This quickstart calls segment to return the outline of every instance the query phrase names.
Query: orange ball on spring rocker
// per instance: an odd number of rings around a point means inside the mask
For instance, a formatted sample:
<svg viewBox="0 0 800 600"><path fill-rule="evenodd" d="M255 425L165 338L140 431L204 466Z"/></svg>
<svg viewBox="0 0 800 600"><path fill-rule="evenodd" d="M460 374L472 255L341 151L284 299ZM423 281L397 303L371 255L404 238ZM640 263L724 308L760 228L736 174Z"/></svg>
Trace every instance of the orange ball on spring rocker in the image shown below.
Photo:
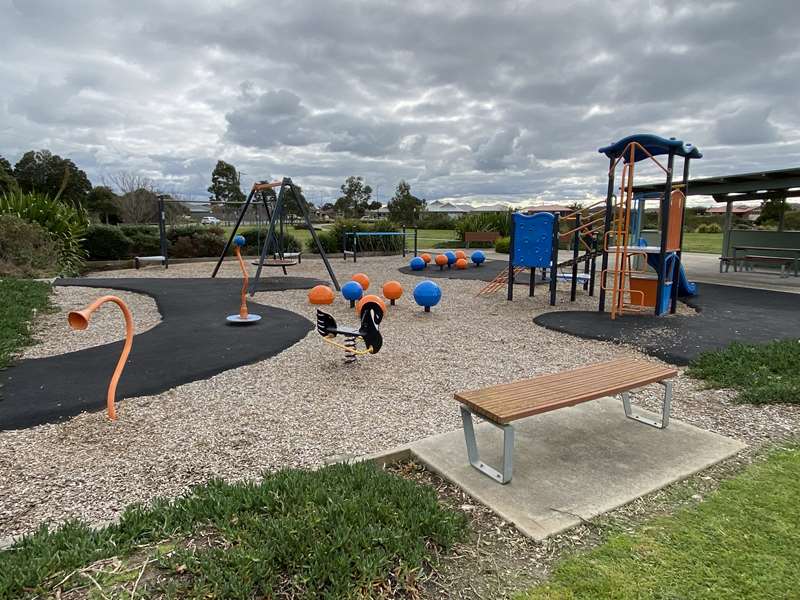
<svg viewBox="0 0 800 600"><path fill-rule="evenodd" d="M420 255L420 256L425 263L428 264L432 261L430 254L426 253L424 253Z"/></svg>
<svg viewBox="0 0 800 600"><path fill-rule="evenodd" d="M372 294L363 297L357 302L356 307L356 313L360 318L362 308L366 303L373 302L377 304L381 307L382 312L385 314L386 310L386 306L382 299L379 296Z"/></svg>
<svg viewBox="0 0 800 600"><path fill-rule="evenodd" d="M466 259L466 253L462 250L456 250L455 253L457 259Z"/></svg>
<svg viewBox="0 0 800 600"><path fill-rule="evenodd" d="M334 292L328 285L317 285L308 292L308 302L314 305L331 304L334 300Z"/></svg>
<svg viewBox="0 0 800 600"><path fill-rule="evenodd" d="M395 301L401 297L403 292L402 286L396 281L389 281L384 284L382 289L384 297L390 300L390 305L395 305Z"/></svg>
<svg viewBox="0 0 800 600"><path fill-rule="evenodd" d="M440 268L440 270L442 270L444 266L448 264L448 257L443 254L438 254L435 258L435 262Z"/></svg>
<svg viewBox="0 0 800 600"><path fill-rule="evenodd" d="M369 287L370 281L367 275L363 273L357 273L352 276L351 280L358 282L362 287L365 292Z"/></svg>
<svg viewBox="0 0 800 600"><path fill-rule="evenodd" d="M467 262L466 258L458 258L456 261L455 265L457 269L466 269L467 267Z"/></svg>

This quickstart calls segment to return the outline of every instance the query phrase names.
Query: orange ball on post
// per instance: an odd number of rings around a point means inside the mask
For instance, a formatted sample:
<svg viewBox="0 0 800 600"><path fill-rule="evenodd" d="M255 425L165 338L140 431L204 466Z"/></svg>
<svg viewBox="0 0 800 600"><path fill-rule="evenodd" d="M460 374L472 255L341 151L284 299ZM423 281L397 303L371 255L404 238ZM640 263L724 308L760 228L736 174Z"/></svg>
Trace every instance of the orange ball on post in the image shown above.
<svg viewBox="0 0 800 600"><path fill-rule="evenodd" d="M458 258L455 263L456 268L459 269L466 269L467 267L467 262L466 258Z"/></svg>
<svg viewBox="0 0 800 600"><path fill-rule="evenodd" d="M420 255L420 256L425 263L428 264L430 263L432 259L429 253L424 253Z"/></svg>
<svg viewBox="0 0 800 600"><path fill-rule="evenodd" d="M382 299L379 296L372 294L363 297L357 302L356 307L356 313L360 318L361 312L363 307L366 303L373 302L379 305L384 315L386 311L386 306Z"/></svg>
<svg viewBox="0 0 800 600"><path fill-rule="evenodd" d="M357 273L352 276L351 280L358 282L362 287L365 292L369 287L370 281L367 275L363 273Z"/></svg>
<svg viewBox="0 0 800 600"><path fill-rule="evenodd" d="M315 305L332 304L335 296L333 291L328 285L317 285L308 292L308 297L309 303Z"/></svg>
<svg viewBox="0 0 800 600"><path fill-rule="evenodd" d="M390 305L395 305L395 301L401 297L403 292L402 287L399 282L395 281L389 281L384 284L382 289L384 297L390 300Z"/></svg>
<svg viewBox="0 0 800 600"><path fill-rule="evenodd" d="M466 253L462 250L456 250L455 253L457 259L466 259Z"/></svg>
<svg viewBox="0 0 800 600"><path fill-rule="evenodd" d="M443 254L438 254L435 258L435 262L440 268L441 271L448 263L448 257Z"/></svg>

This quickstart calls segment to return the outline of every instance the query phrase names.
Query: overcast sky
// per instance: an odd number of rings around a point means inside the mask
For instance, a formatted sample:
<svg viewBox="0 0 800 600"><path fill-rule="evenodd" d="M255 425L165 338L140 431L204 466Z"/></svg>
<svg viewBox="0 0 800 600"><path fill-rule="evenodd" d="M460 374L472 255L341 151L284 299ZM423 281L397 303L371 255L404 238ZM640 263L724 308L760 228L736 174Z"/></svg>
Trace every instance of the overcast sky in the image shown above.
<svg viewBox="0 0 800 600"><path fill-rule="evenodd" d="M400 178L408 180L417 195L428 198L570 201L604 195L606 161L595 150L630 133L651 132L695 143L706 157L693 163L693 176L713 175L800 166L800 6L796 0L656 2L506 2L457 0L373 2L108 1L0 0L0 154L14 163L25 150L45 148L74 160L99 185L102 174L128 170L153 178L166 189L202 196L217 158L225 159L243 172L243 181L289 175L316 201L333 197L346 175L363 175L385 203Z"/></svg>

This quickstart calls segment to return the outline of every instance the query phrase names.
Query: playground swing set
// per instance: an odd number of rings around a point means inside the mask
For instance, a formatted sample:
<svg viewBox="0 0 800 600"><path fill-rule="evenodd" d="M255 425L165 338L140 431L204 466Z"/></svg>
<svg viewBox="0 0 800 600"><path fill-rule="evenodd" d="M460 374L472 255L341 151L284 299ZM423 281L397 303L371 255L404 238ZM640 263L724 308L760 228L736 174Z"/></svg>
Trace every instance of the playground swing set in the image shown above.
<svg viewBox="0 0 800 600"><path fill-rule="evenodd" d="M296 261L284 258L284 222L286 206L290 196L296 203L320 255L323 260L330 278L336 289L340 289L339 283L313 226L305 203L299 200L301 194L290 178L285 177L280 181L269 182L265 181L255 183L240 211L233 229L213 270L211 277L215 278L235 238L242 221L248 209L254 200L263 202L269 222L267 234L260 251L259 261L252 263L257 266L256 273L250 285L250 296L254 295L264 267L281 267L286 275L286 267L295 265ZM265 193L256 198L256 193L279 188L274 206L271 210ZM271 247L277 248L278 259L268 259L267 256Z"/></svg>

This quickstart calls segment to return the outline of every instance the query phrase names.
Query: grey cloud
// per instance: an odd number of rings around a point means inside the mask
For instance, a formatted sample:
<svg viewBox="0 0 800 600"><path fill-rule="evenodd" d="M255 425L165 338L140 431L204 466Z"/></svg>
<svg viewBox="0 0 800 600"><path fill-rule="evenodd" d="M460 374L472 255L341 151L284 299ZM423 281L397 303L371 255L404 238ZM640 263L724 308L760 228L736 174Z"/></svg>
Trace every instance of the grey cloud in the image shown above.
<svg viewBox="0 0 800 600"><path fill-rule="evenodd" d="M202 196L216 158L226 158L250 176L288 174L316 193L333 195L346 175L362 174L384 192L406 178L419 196L436 197L578 198L602 193L605 164L595 149L632 132L649 131L688 139L706 152L694 168L697 175L791 166L800 160L800 116L796 109L800 88L800 13L794 0L776 0L768 5L740 0L656 3L622 0L611 4L586 1L552 3L526 2L488 4L480 0L349 2L275 1L267 11L257 0L224 3L156 0L128 3L83 0L78 8L37 0L7 3L0 26L4 49L0 77L0 154L15 160L26 149L44 147L79 159L93 180L112 170L137 169Z"/></svg>

